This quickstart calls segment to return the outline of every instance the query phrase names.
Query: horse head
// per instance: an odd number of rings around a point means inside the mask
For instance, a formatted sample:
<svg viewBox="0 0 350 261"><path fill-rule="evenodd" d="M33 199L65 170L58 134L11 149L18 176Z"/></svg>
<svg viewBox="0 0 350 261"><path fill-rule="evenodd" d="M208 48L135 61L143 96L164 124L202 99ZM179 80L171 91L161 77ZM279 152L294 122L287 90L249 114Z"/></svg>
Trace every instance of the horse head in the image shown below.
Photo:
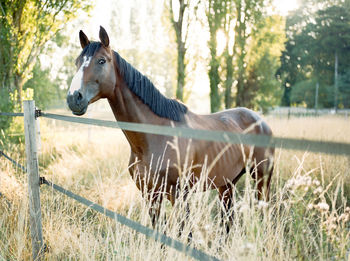
<svg viewBox="0 0 350 261"><path fill-rule="evenodd" d="M83 50L82 51L76 60L77 71L72 80L67 96L67 103L74 115L82 115L86 112L88 105L102 98L107 98L114 89L116 85L116 78L114 68L114 63L113 52L109 45L109 38L107 33L101 25L99 35L100 42L90 42L88 38L83 31L79 32L80 43Z"/></svg>

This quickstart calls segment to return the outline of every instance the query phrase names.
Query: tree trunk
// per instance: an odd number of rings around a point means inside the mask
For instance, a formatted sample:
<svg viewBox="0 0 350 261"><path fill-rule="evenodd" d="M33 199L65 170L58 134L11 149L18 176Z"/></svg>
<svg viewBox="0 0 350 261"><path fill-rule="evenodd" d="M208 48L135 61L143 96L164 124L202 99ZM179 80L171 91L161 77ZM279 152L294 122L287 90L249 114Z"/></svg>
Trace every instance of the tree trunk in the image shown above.
<svg viewBox="0 0 350 261"><path fill-rule="evenodd" d="M246 53L245 55L246 33L246 28L245 21L242 21L242 18L243 8L240 1L239 3L236 8L237 8L237 21L235 43L235 48L234 53L237 54L237 64L238 68L237 75L237 82L238 80L237 87L236 102L236 106L245 106L244 93L244 88L245 82L244 84L245 76L245 64L244 64ZM245 16L244 14L243 20L245 20Z"/></svg>
<svg viewBox="0 0 350 261"><path fill-rule="evenodd" d="M240 43L240 49L238 53L238 62L237 81L237 87L236 102L236 106L245 106L244 95L244 74L245 76L244 60L245 56L244 51L244 44ZM239 41L242 41L240 38Z"/></svg>
<svg viewBox="0 0 350 261"><path fill-rule="evenodd" d="M177 50L178 55L177 56L177 81L176 94L176 98L182 101L184 96L183 93L184 93L185 77L185 68L186 70L185 57L186 51L185 42L183 38L183 27L184 17L185 11L188 6L185 2L184 0L178 0L179 2L178 18L176 22L175 19L174 12L172 4L172 0L170 0L170 4L171 20L172 23L176 34Z"/></svg>
<svg viewBox="0 0 350 261"><path fill-rule="evenodd" d="M242 77L239 77L237 85L236 103L236 106L239 107L244 107L244 93L243 95L244 87L243 82L241 78Z"/></svg>
<svg viewBox="0 0 350 261"><path fill-rule="evenodd" d="M337 111L338 105L338 54L336 50L335 55L335 63L334 80L334 107L335 111Z"/></svg>
<svg viewBox="0 0 350 261"><path fill-rule="evenodd" d="M233 76L233 56L228 53L228 46L226 49L226 72L225 91L225 108L227 109L232 108L233 101L232 94Z"/></svg>
<svg viewBox="0 0 350 261"><path fill-rule="evenodd" d="M285 82L284 87L284 91L281 101L281 106L283 106L290 107L291 105L290 99L291 91L291 87L287 87Z"/></svg>
<svg viewBox="0 0 350 261"><path fill-rule="evenodd" d="M23 97L22 97L24 81L22 76L16 73L14 79L14 83L17 93L16 101L15 102L17 106L16 106L21 112L22 110Z"/></svg>
<svg viewBox="0 0 350 261"><path fill-rule="evenodd" d="M176 98L182 101L183 101L185 80L185 66L186 68L185 61L185 55L186 51L185 47L185 43L180 40L181 41L178 41L177 49L178 49L177 68L177 83L176 94Z"/></svg>
<svg viewBox="0 0 350 261"><path fill-rule="evenodd" d="M222 1L213 0L209 0L208 3L207 16L209 28L210 38L208 43L211 56L209 66L209 72L208 72L210 83L210 102L211 112L217 112L221 107L221 97L219 89L219 85L221 81L219 73L220 63L220 58L217 54L217 32L222 26L224 15L224 6Z"/></svg>
<svg viewBox="0 0 350 261"><path fill-rule="evenodd" d="M210 102L211 112L217 112L220 108L220 97L218 88L219 86L220 81L219 70L219 64L220 66L217 56L217 47L216 34L216 30L211 30L210 33L209 47L211 56L209 67L210 93Z"/></svg>
<svg viewBox="0 0 350 261"><path fill-rule="evenodd" d="M226 37L226 42L224 54L225 59L226 71L226 78L224 82L224 90L225 88L224 101L225 109L233 108L233 102L234 100L232 94L232 88L234 80L233 79L234 70L233 59L234 49L232 50L232 54L230 54L230 41L231 41L230 37L231 25L234 25L234 28L236 28L237 23L233 8L234 8L234 1L230 0L225 0L224 3L224 30Z"/></svg>

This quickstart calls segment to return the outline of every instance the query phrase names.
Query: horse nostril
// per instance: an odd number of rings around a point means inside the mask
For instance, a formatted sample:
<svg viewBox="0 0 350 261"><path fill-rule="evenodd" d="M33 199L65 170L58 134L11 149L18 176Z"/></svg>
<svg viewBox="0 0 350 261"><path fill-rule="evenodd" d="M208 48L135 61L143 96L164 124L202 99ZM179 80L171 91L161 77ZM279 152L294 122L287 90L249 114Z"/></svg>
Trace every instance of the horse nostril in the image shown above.
<svg viewBox="0 0 350 261"><path fill-rule="evenodd" d="M75 91L73 95L74 97L75 102L78 104L80 104L81 100L82 102L83 97L81 93L82 92L76 91Z"/></svg>
<svg viewBox="0 0 350 261"><path fill-rule="evenodd" d="M81 101L82 99L82 95L79 91L77 97L77 101Z"/></svg>

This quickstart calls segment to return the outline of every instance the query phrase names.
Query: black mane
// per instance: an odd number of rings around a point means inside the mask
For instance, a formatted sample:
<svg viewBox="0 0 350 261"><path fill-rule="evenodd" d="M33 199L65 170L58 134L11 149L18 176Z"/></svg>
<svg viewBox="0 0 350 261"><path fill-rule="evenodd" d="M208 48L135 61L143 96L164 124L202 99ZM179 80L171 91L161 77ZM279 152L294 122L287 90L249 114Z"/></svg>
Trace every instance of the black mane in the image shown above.
<svg viewBox="0 0 350 261"><path fill-rule="evenodd" d="M119 71L124 79L129 89L138 97L157 115L161 117L167 118L174 121L178 121L182 120L184 115L187 111L187 107L183 104L173 99L169 99L159 92L159 91L147 77L142 74L136 69L126 61L116 52L114 52L115 57ZM87 46L85 47L76 61L81 63L84 56L92 56L101 48L101 43L97 42L92 42Z"/></svg>
<svg viewBox="0 0 350 261"><path fill-rule="evenodd" d="M147 77L142 74L136 69L126 61L116 52L114 52L118 68L127 85L131 91L135 94L157 115L161 117L167 118L174 121L180 121L184 115L187 111L187 107L183 104L173 99L169 99L159 92L159 91Z"/></svg>

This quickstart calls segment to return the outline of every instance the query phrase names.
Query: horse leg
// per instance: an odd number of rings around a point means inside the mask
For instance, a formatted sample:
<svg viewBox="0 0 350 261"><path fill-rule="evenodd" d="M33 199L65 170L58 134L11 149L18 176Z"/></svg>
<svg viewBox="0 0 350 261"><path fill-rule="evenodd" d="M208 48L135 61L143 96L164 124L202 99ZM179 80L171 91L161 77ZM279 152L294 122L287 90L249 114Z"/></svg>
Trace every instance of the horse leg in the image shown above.
<svg viewBox="0 0 350 261"><path fill-rule="evenodd" d="M256 179L255 180L257 188L257 194L258 200L262 200L267 201L269 200L269 196L270 184L273 171L273 160L274 159L270 158L264 162L258 165L256 171L255 175L252 176Z"/></svg>
<svg viewBox="0 0 350 261"><path fill-rule="evenodd" d="M147 196L147 199L150 205L149 210L149 214L151 219L152 227L155 228L158 222L160 214L162 201L163 201L163 197L162 193L154 193L154 195L150 195L150 192Z"/></svg>
<svg viewBox="0 0 350 261"><path fill-rule="evenodd" d="M257 170L257 180L256 178L257 186L257 192L258 200L259 200L269 201L269 198L270 184L273 171L273 168L269 169L271 170Z"/></svg>
<svg viewBox="0 0 350 261"><path fill-rule="evenodd" d="M220 201L223 203L223 209L221 209L221 215L222 221L221 219L222 224L225 224L224 220L227 215L230 215L229 217L229 222L226 222L226 231L228 235L230 228L231 224L232 226L234 214L232 210L231 209L233 205L233 188L234 186L242 176L246 173L246 169L244 168L243 168L236 178L231 182L233 183L227 183L227 184L223 186L218 188ZM232 211L231 216L230 211Z"/></svg>
<svg viewBox="0 0 350 261"><path fill-rule="evenodd" d="M149 187L147 183L144 179L139 176L136 176L135 172L131 169L130 168L130 173L134 180L137 187L141 192L142 196L149 206L149 210L148 210L150 218L151 218L152 227L155 228L159 218L160 214L161 207L162 201L164 197L162 191L154 190L151 186Z"/></svg>
<svg viewBox="0 0 350 261"><path fill-rule="evenodd" d="M182 201L185 205L185 216L181 221L179 230L178 234L179 238L181 236L184 229L185 223L189 218L190 213L190 209L189 204L187 200L188 194L188 188L183 188L183 190L182 197L179 196L181 195L177 195L176 199L181 199ZM192 232L190 231L187 239L187 240L189 244L192 240ZM181 194L180 192L177 194Z"/></svg>
<svg viewBox="0 0 350 261"><path fill-rule="evenodd" d="M231 214L231 209L233 205L233 184L231 183L227 183L227 184L218 188L220 201L223 203L223 207L221 210L221 216L222 220L221 221L223 225L225 225L227 235L229 233L231 225L232 225L233 221L233 211ZM228 222L225 222L226 217L228 217Z"/></svg>

